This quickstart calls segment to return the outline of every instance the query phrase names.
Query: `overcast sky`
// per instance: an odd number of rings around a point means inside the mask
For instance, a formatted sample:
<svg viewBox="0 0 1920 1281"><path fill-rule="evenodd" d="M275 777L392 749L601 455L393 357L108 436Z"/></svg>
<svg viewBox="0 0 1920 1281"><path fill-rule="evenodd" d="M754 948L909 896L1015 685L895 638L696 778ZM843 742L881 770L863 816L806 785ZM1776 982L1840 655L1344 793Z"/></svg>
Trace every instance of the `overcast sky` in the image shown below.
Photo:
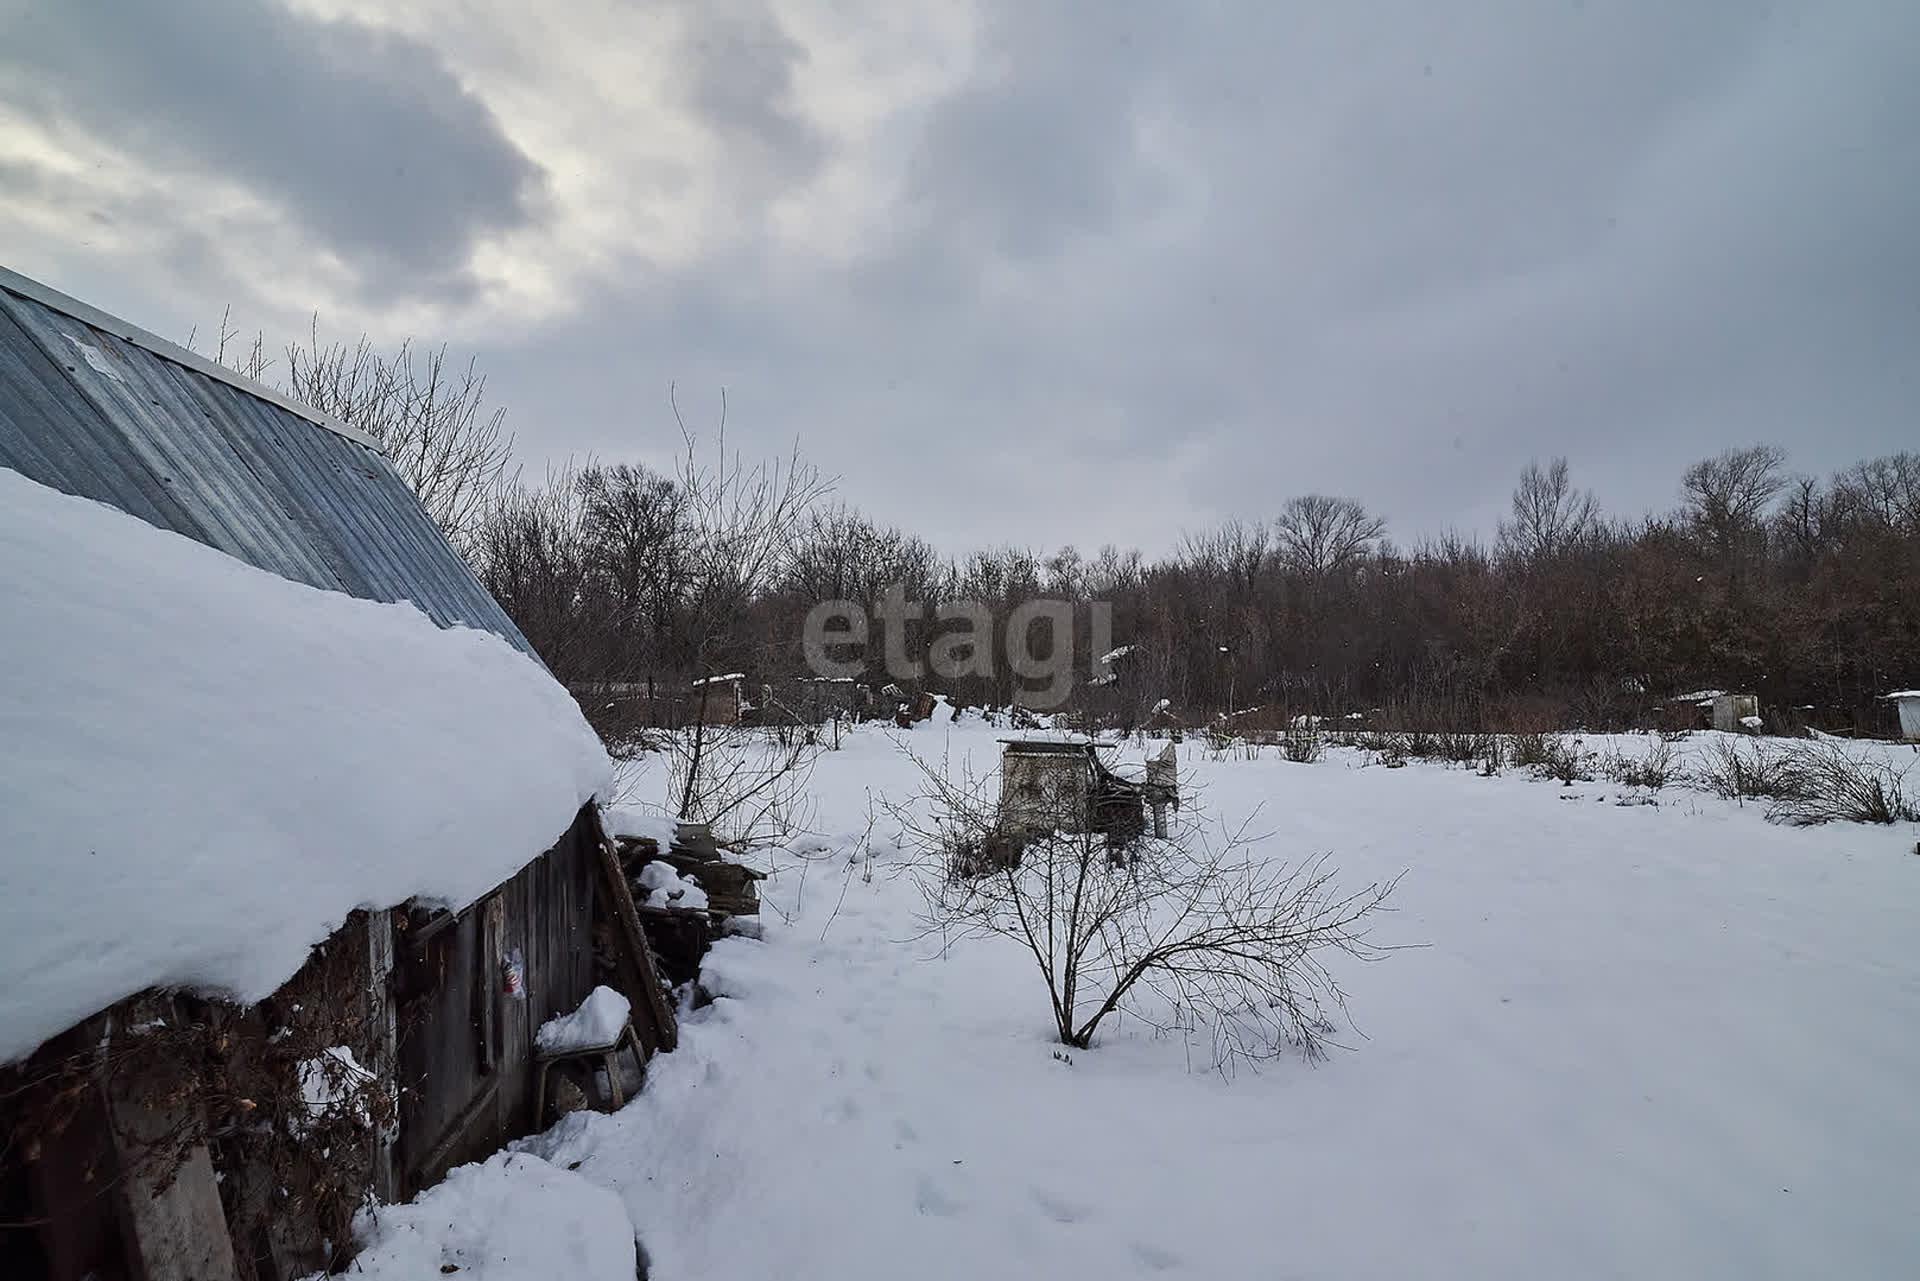
<svg viewBox="0 0 1920 1281"><path fill-rule="evenodd" d="M724 386L732 441L748 453L799 447L839 481L842 498L954 551L987 542L1170 547L1182 529L1273 513L1288 495L1315 490L1359 497L1406 543L1450 527L1489 533L1523 464L1562 453L1610 511L1666 510L1686 462L1737 444L1777 442L1809 473L1920 443L1920 3L1738 0L1326 0L865 0L289 0L0 0L0 262L177 341L232 306L239 324L291 337L315 310L328 332L444 340L479 357L531 471L568 456L665 463L679 440L666 395L674 381L691 426L710 427Z"/></svg>

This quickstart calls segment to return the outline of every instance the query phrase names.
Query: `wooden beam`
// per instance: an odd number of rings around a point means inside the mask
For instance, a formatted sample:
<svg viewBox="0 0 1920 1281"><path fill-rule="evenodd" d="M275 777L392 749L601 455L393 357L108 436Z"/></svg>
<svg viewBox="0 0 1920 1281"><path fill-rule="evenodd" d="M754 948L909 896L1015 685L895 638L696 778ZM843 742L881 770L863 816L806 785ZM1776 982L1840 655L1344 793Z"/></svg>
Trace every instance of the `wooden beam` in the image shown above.
<svg viewBox="0 0 1920 1281"><path fill-rule="evenodd" d="M623 987L636 1015L636 1029L649 1056L657 1051L671 1051L677 1044L677 1021L663 991L616 846L601 826L595 813L603 892L612 911L621 954L618 968Z"/></svg>

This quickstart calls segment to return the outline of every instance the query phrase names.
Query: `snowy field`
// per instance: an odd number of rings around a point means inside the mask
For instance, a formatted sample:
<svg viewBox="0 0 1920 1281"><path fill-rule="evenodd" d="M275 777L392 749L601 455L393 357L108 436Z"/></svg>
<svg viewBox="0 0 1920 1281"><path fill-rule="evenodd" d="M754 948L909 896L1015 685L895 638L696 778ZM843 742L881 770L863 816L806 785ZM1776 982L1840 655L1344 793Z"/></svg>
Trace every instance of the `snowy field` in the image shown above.
<svg viewBox="0 0 1920 1281"><path fill-rule="evenodd" d="M681 1050L654 1063L645 1093L618 1115L578 1114L522 1147L622 1200L658 1278L1118 1277L1899 1277L1920 1268L1920 829L1768 824L1759 810L1670 785L1654 798L1607 783L1562 784L1421 763L1389 770L1350 748L1303 766L1273 752L1219 761L1183 746L1182 775L1217 816L1260 812L1264 857L1289 860L1329 851L1350 886L1406 872L1375 940L1404 948L1377 962L1337 964L1353 1013L1330 1060L1315 1067L1290 1056L1226 1078L1209 1069L1208 1050L1124 1021L1063 1062L1031 959L999 940L940 948L915 934L921 896L883 820L868 830L869 795L911 795L916 773L894 743L992 768L996 730L937 722L905 732L867 728L818 761L816 833L774 853L764 941L723 940L707 966L716 1003L686 1016Z"/></svg>

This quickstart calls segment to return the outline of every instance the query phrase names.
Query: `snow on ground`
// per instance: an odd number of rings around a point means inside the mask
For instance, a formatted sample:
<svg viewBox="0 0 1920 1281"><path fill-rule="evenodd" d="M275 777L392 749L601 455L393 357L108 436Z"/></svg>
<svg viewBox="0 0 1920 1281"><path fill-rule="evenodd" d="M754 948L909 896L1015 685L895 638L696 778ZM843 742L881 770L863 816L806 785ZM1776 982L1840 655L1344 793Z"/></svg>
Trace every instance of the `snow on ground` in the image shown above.
<svg viewBox="0 0 1920 1281"><path fill-rule="evenodd" d="M722 939L706 970L716 1003L685 1017L680 1050L651 1064L645 1093L617 1115L577 1114L525 1146L620 1194L653 1263L652 1277L1344 1277L1349 1278L1910 1276L1920 1246L1920 870L1915 827L1786 829L1728 802L1669 787L1652 807L1615 785L1551 783L1424 764L1386 770L1345 749L1311 765L1182 754L1182 777L1217 815L1261 809L1271 858L1330 852L1351 885L1408 871L1377 938L1411 949L1339 968L1359 1030L1322 1066L1286 1059L1228 1080L1206 1069L1207 1050L1121 1023L1094 1050L1058 1057L1037 978L1011 945L915 940L916 891L883 822L868 829L868 794L908 795L914 775L891 741L992 768L995 730L933 723L905 733L865 728L815 768L821 831L775 854L764 942Z"/></svg>
<svg viewBox="0 0 1920 1281"><path fill-rule="evenodd" d="M355 1236L363 1245L348 1275L373 1281L420 1281L449 1274L470 1281L634 1281L636 1259L633 1229L618 1198L577 1175L527 1155L499 1153L485 1162L460 1167L408 1205L363 1210L355 1222Z"/></svg>
<svg viewBox="0 0 1920 1281"><path fill-rule="evenodd" d="M411 605L371 603L293 583L97 503L61 494L0 468L0 647L7 693L0 700L0 806L6 840L0 883L0 1064L31 1052L46 1038L147 985L188 986L255 1000L272 993L356 906L388 906L415 896L464 905L507 878L565 831L581 803L607 787L609 763L570 697L540 666L491 633L439 629Z"/></svg>

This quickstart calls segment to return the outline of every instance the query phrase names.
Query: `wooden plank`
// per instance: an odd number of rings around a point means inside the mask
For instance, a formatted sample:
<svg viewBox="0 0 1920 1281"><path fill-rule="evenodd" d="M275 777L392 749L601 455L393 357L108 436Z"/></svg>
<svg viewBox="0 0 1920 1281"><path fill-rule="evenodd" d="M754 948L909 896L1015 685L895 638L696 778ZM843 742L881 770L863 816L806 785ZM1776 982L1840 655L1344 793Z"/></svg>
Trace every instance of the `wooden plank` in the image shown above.
<svg viewBox="0 0 1920 1281"><path fill-rule="evenodd" d="M170 1092L191 1100L192 1084L181 1068L165 1072L138 1074L138 1083L114 1079L106 1084L112 1136L119 1160L120 1180L116 1189L125 1233L145 1281L237 1281L237 1270L213 1165L206 1143L198 1135L201 1120L189 1103L169 1103ZM196 1139L182 1152L177 1152L183 1131Z"/></svg>
<svg viewBox="0 0 1920 1281"><path fill-rule="evenodd" d="M444 1133L412 1171L414 1188L419 1189L438 1181L458 1156L474 1155L464 1151L478 1125L484 1120L491 1130L495 1122L493 1111L498 1101L498 1078L491 1078L446 1129ZM487 1147L495 1146L490 1138Z"/></svg>
<svg viewBox="0 0 1920 1281"><path fill-rule="evenodd" d="M602 829L597 832L602 889L611 908L620 943L620 977L636 1016L636 1029L649 1056L658 1051L671 1051L677 1044L677 1026L672 1008L666 1000L616 846Z"/></svg>
<svg viewBox="0 0 1920 1281"><path fill-rule="evenodd" d="M368 913L368 998L371 1015L371 1068L389 1091L398 1088L398 1033L392 979L395 961L393 911L379 910ZM381 1203L391 1203L399 1197L400 1181L395 1166L395 1143L398 1136L398 1107L391 1122L373 1135L372 1192Z"/></svg>

